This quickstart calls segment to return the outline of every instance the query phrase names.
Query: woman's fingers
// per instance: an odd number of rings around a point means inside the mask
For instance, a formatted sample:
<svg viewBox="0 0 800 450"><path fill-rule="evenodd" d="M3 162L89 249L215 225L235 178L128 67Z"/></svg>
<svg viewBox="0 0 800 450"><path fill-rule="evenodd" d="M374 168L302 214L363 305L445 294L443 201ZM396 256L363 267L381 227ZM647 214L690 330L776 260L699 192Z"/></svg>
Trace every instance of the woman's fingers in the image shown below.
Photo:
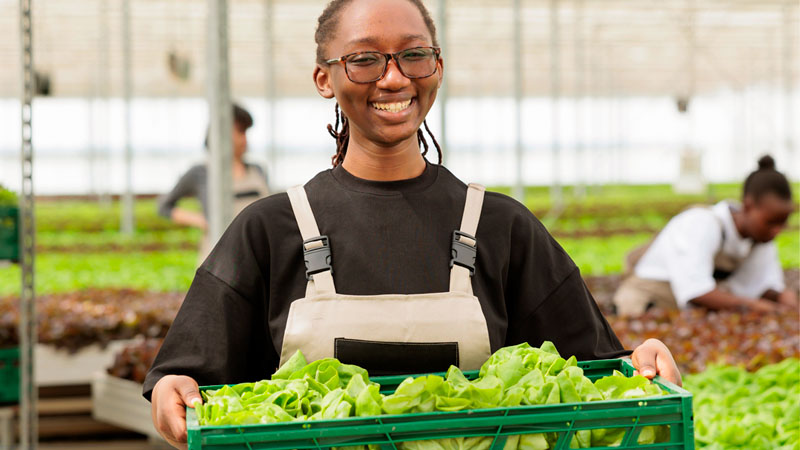
<svg viewBox="0 0 800 450"><path fill-rule="evenodd" d="M651 380L657 374L680 387L682 383L680 372L668 348L661 341L654 339L649 339L635 349L631 358L635 369L640 374Z"/></svg>
<svg viewBox="0 0 800 450"><path fill-rule="evenodd" d="M186 376L169 375L162 378L153 389L152 398L152 413L154 424L158 432L174 447L185 449L187 440L185 409L188 404L192 407L198 402L202 401L196 381Z"/></svg>
<svg viewBox="0 0 800 450"><path fill-rule="evenodd" d="M656 370L659 375L677 386L682 386L682 378L679 370L670 352L665 345L664 352L659 352L656 357Z"/></svg>

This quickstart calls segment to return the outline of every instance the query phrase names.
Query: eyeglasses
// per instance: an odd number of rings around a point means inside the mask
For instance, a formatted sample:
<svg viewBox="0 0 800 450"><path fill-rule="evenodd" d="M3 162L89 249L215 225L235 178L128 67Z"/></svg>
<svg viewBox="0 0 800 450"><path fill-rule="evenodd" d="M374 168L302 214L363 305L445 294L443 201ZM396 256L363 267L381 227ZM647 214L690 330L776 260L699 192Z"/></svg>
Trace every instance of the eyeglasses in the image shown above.
<svg viewBox="0 0 800 450"><path fill-rule="evenodd" d="M324 61L330 65L343 62L346 74L349 80L355 83L364 84L371 83L382 79L386 74L389 60L393 58L401 73L407 78L414 79L430 77L437 71L437 62L442 49L434 47L417 47L407 49L394 53L386 53L373 51L367 52L358 52L345 55L341 57Z"/></svg>

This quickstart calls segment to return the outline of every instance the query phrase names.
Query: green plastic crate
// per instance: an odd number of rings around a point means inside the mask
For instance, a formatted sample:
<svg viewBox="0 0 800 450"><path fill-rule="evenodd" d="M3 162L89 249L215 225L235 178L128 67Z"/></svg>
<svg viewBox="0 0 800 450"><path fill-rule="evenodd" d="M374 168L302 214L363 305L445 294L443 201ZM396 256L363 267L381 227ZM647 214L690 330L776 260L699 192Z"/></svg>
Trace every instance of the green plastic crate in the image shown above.
<svg viewBox="0 0 800 450"><path fill-rule="evenodd" d="M603 401L446 412L425 413L317 421L291 422L260 425L225 426L199 426L194 409L187 408L188 450L237 449L257 450L322 449L373 444L381 446L381 450L396 450L398 442L459 437L494 436L491 450L502 450L508 436L556 432L559 437L554 449L567 450L575 432L581 430L617 428L627 430L621 445L616 447L601 447L612 449L694 449L694 432L691 393L656 376L655 382L669 395L645 399ZM634 370L629 361L618 359L578 362L586 376L593 379L609 375L616 369L631 377ZM668 425L670 430L670 442L642 445L637 444L637 438L643 427L651 425ZM377 377L370 379L381 384L383 393L390 393L406 376L393 377ZM468 379L476 377L478 372L467 372ZM207 386L200 390L216 389L220 386Z"/></svg>
<svg viewBox="0 0 800 450"><path fill-rule="evenodd" d="M0 349L0 404L11 403L16 403L19 401L20 381L19 363L20 359L19 347L8 348Z"/></svg>
<svg viewBox="0 0 800 450"><path fill-rule="evenodd" d="M19 208L14 206L0 206L0 260L6 260L19 261Z"/></svg>

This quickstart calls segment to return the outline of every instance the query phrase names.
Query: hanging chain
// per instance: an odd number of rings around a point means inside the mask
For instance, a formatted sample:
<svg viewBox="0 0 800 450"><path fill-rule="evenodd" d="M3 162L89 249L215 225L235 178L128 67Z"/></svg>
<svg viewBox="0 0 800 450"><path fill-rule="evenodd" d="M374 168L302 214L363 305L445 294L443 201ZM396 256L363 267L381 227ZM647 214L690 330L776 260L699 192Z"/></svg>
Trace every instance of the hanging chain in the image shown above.
<svg viewBox="0 0 800 450"><path fill-rule="evenodd" d="M33 183L32 179L33 159L32 130L32 103L35 86L33 64L31 0L20 0L21 62L22 73L21 118L22 141L21 145L22 179L20 243L21 247L22 283L19 327L21 384L20 391L20 437L21 449L36 449L38 441L37 388L36 390L34 363L34 349L37 338L34 284L34 256L35 236Z"/></svg>

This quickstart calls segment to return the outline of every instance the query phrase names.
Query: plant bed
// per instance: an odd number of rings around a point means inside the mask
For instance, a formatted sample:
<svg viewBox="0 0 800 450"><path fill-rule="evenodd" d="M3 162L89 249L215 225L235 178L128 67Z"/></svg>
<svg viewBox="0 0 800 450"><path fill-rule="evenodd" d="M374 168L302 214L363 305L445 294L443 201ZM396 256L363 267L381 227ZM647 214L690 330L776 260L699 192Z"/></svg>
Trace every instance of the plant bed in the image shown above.
<svg viewBox="0 0 800 450"><path fill-rule="evenodd" d="M41 296L37 297L38 333L38 343L48 345L69 352L75 352L87 346L96 345L102 346L112 341L131 339L137 336L154 337L163 337L171 324L183 300L184 293L157 293L127 289L95 289L85 291ZM19 302L17 298L8 296L0 300L0 347L18 345L17 324Z"/></svg>
<svg viewBox="0 0 800 450"><path fill-rule="evenodd" d="M747 449L752 450L798 449L800 444L800 361L796 358L789 358L777 364L765 366L755 372L746 372L742 367L724 366L710 366L705 372L684 377L685 386L695 394L694 408L696 421L696 447L720 450Z"/></svg>
<svg viewBox="0 0 800 450"><path fill-rule="evenodd" d="M122 428L140 433L154 439L162 440L155 428L152 421L151 410L151 404L142 395L142 384L129 380L113 376L103 371L98 371L94 373L91 385L92 409L92 416L95 420L111 424Z"/></svg>
<svg viewBox="0 0 800 450"><path fill-rule="evenodd" d="M147 339L137 339L122 349L115 355L113 364L107 368L107 374L117 378L129 380L143 385L147 371L151 367L163 341L161 338L149 338Z"/></svg>
<svg viewBox="0 0 800 450"><path fill-rule="evenodd" d="M135 339L116 352L112 363L104 371L98 371L93 374L91 389L92 403L92 415L94 419L147 435L152 440L163 441L152 423L151 405L142 395L144 378L161 345L162 339Z"/></svg>
<svg viewBox="0 0 800 450"><path fill-rule="evenodd" d="M105 370L113 361L116 354L133 341L129 339L123 339L97 344L86 345L77 350L68 350L64 348L58 348L51 344L35 344L36 382L38 386L75 386L91 384L95 372Z"/></svg>
<svg viewBox="0 0 800 450"><path fill-rule="evenodd" d="M78 254L54 253L37 255L35 263L35 290L37 295L58 294L69 294L93 290L119 290L132 289L155 292L187 292L197 268L197 250L191 251L104 253L82 253ZM4 296L18 296L20 292L20 269L18 265L10 265L6 267L0 267L0 299Z"/></svg>
<svg viewBox="0 0 800 450"><path fill-rule="evenodd" d="M608 317L609 323L626 348L634 348L648 338L660 339L670 348L681 371L686 374L703 372L709 364L741 365L752 372L766 365L779 362L792 357L800 357L800 319L796 314L747 312L715 311L694 308L680 311L651 310L639 317Z"/></svg>

